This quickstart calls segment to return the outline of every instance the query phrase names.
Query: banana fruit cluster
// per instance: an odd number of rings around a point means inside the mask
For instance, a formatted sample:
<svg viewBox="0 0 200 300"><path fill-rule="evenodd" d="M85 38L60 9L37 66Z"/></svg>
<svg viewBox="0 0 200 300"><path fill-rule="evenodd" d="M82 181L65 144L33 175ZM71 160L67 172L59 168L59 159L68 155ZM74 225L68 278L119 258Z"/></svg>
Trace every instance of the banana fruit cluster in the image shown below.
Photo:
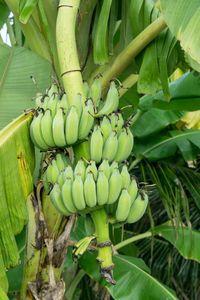
<svg viewBox="0 0 200 300"><path fill-rule="evenodd" d="M129 127L125 125L121 113L112 113L108 115L104 115L103 119L100 121L100 125L95 125L94 129L89 140L90 144L90 155L91 159L95 160L96 163L100 163L102 159L108 159L109 162L116 160L120 163L127 159L131 152L133 147L134 141L133 135Z"/></svg>
<svg viewBox="0 0 200 300"><path fill-rule="evenodd" d="M115 205L115 211L110 214L108 208L107 210L110 215L118 222L134 223L142 217L146 209L148 202L147 194L143 191L138 189L138 185L135 177L131 178L126 165L123 166L121 172L119 169L118 162L116 161L109 165L108 159L104 159L97 169L95 161L91 160L89 164L86 167L83 160L79 160L74 169L67 163L66 158L63 154L58 154L51 162L46 171L44 178L44 184L46 191L50 193L50 199L59 212L66 216L76 213L87 213L93 210L98 209L103 206L107 207Z"/></svg>
<svg viewBox="0 0 200 300"><path fill-rule="evenodd" d="M79 140L86 138L93 126L94 120L94 107L92 99L86 99L84 107L82 103L82 98L80 94L77 94L70 108L67 99L66 94L60 94L58 89L56 85L53 85L45 95L37 95L36 102L37 108L30 127L30 132L31 138L36 147L42 150L46 151L49 149L58 148L62 148L67 147L74 144Z"/></svg>

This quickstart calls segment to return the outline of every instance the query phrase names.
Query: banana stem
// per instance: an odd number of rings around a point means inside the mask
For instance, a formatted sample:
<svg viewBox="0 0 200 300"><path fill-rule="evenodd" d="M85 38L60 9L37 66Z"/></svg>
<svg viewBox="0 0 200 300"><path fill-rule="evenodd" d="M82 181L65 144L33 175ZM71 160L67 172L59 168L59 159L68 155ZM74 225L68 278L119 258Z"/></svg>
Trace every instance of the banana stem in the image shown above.
<svg viewBox="0 0 200 300"><path fill-rule="evenodd" d="M123 247L135 241L145 238L150 237L152 236L152 232L148 232L150 231L146 232L142 234L137 235L126 240L121 242L114 246L115 250L118 250Z"/></svg>
<svg viewBox="0 0 200 300"><path fill-rule="evenodd" d="M10 23L9 18L6 22L7 30L9 35L10 41L12 46L15 46L17 44L15 36L12 25Z"/></svg>
<svg viewBox="0 0 200 300"><path fill-rule="evenodd" d="M112 79L118 77L121 73L131 62L158 34L163 31L166 27L167 26L163 17L161 16L144 30L134 39L132 41L115 59L111 66L108 66L106 70L103 74L103 76L101 80L101 87L106 91L109 86L111 78Z"/></svg>
<svg viewBox="0 0 200 300"><path fill-rule="evenodd" d="M122 83L122 87L118 89L119 95L119 97L122 97L128 90L129 89L138 81L138 77L140 77L136 74L132 74L128 76Z"/></svg>
<svg viewBox="0 0 200 300"><path fill-rule="evenodd" d="M109 228L108 217L104 209L104 208L91 212L91 216L93 220L95 227L95 235L97 240L98 252L97 262L100 264L100 270L102 277L104 277L108 283L112 284L116 284L116 283L113 278L112 270L114 267L114 265L112 261L112 251L111 244L109 236Z"/></svg>
<svg viewBox="0 0 200 300"><path fill-rule="evenodd" d="M141 156L139 157L132 162L128 170L130 171L131 170L144 158Z"/></svg>
<svg viewBox="0 0 200 300"><path fill-rule="evenodd" d="M56 40L57 46L58 56L60 67L64 88L68 98L69 105L71 105L77 93L83 94L83 85L81 71L77 51L75 35L75 27L77 14L80 3L80 0L60 0L59 4L57 21L56 26Z"/></svg>

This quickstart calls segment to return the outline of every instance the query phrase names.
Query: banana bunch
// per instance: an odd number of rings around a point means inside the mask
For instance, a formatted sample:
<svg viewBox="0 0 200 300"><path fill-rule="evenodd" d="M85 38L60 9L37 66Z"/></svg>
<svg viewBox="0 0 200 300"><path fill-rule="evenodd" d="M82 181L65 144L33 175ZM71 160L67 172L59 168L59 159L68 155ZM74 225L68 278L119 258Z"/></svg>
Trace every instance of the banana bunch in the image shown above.
<svg viewBox="0 0 200 300"><path fill-rule="evenodd" d="M93 100L89 98L85 101L84 107L82 103L82 98L80 94L77 94L70 108L67 99L66 94L60 93L56 85L53 85L46 94L42 96L41 94L37 95L36 100L36 104L37 108L30 127L30 132L31 138L36 147L42 150L46 151L53 148L60 148L67 147L75 143L79 140L85 139L88 135L93 126L94 120L94 107Z"/></svg>
<svg viewBox="0 0 200 300"><path fill-rule="evenodd" d="M102 159L108 159L109 163L116 159L119 162L126 160L130 154L132 150L134 142L134 138L130 128L125 125L121 113L113 113L104 116L99 125L95 125L92 133L89 140L90 144L90 155L91 159L95 160L96 163L100 163Z"/></svg>
<svg viewBox="0 0 200 300"><path fill-rule="evenodd" d="M123 166L120 173L118 162L114 161L110 166L108 159L105 158L98 168L92 159L86 167L83 160L79 160L74 169L68 164L64 155L59 153L51 162L46 171L44 177L44 186L46 191L50 193L50 199L59 212L67 216L76 213L87 213L100 207L105 205L108 215L115 218L115 222L126 222L131 223L135 222L141 218L145 212L148 201L148 197L144 191L138 189L137 181L135 177L131 178L126 165ZM114 212L112 209L114 206Z"/></svg>

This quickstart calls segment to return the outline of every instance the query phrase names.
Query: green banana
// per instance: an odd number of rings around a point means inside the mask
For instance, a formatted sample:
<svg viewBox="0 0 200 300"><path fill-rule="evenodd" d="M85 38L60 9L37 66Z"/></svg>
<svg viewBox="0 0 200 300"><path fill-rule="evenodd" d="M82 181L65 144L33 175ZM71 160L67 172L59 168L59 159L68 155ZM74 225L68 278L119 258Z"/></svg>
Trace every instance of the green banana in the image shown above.
<svg viewBox="0 0 200 300"><path fill-rule="evenodd" d="M89 164L86 169L86 177L87 175L90 171L93 173L94 180L96 181L98 172L95 161L94 160L90 160Z"/></svg>
<svg viewBox="0 0 200 300"><path fill-rule="evenodd" d="M111 176L115 168L116 169L117 168L118 170L118 161L114 160L110 167L110 174Z"/></svg>
<svg viewBox="0 0 200 300"><path fill-rule="evenodd" d="M53 138L52 125L53 121L51 116L51 112L50 109L46 109L46 110L41 120L41 130L43 138L45 142L48 146L52 148L56 147L56 145Z"/></svg>
<svg viewBox="0 0 200 300"><path fill-rule="evenodd" d="M72 179L73 182L74 178L74 173L72 168L69 164L65 169L64 173L64 177L66 178L69 177Z"/></svg>
<svg viewBox="0 0 200 300"><path fill-rule="evenodd" d="M134 175L131 179L131 182L128 188L128 192L131 198L131 204L135 201L138 191L138 186L137 181L135 176Z"/></svg>
<svg viewBox="0 0 200 300"><path fill-rule="evenodd" d="M66 141L68 145L72 145L73 144L77 141L78 137L79 119L79 118L76 106L72 105L70 109L69 113L67 117L65 127L65 131Z"/></svg>
<svg viewBox="0 0 200 300"><path fill-rule="evenodd" d="M101 85L99 77L96 77L93 82L89 90L89 94L88 97L93 99L91 100L93 100L96 107L98 107L101 97Z"/></svg>
<svg viewBox="0 0 200 300"><path fill-rule="evenodd" d="M77 164L74 170L74 174L77 175L75 174L80 173L81 175L82 180L84 183L85 177L86 168L83 160L84 159L80 159Z"/></svg>
<svg viewBox="0 0 200 300"><path fill-rule="evenodd" d="M38 148L43 150L47 151L49 147L48 146L45 142L42 135L41 126L41 120L43 116L43 114L40 110L39 112L37 112L32 121L30 127L30 135L33 142Z"/></svg>
<svg viewBox="0 0 200 300"><path fill-rule="evenodd" d="M97 183L97 201L98 205L102 205L106 204L108 200L109 188L108 179L103 170L99 170L98 174Z"/></svg>
<svg viewBox="0 0 200 300"><path fill-rule="evenodd" d="M83 107L81 98L81 94L77 94L73 101L72 105L76 107L78 115L78 116L79 121L82 113Z"/></svg>
<svg viewBox="0 0 200 300"><path fill-rule="evenodd" d="M56 163L60 173L61 172L64 170L65 170L66 166L66 162L64 156L64 154L58 153L56 156Z"/></svg>
<svg viewBox="0 0 200 300"><path fill-rule="evenodd" d="M107 178L108 179L110 178L111 170L110 165L109 167L108 159L104 159L100 165L98 169L99 171L103 171L105 175ZM118 163L117 166L118 168Z"/></svg>
<svg viewBox="0 0 200 300"><path fill-rule="evenodd" d="M124 120L121 113L119 113L117 114L118 118L117 124L117 128L118 138L124 125Z"/></svg>
<svg viewBox="0 0 200 300"><path fill-rule="evenodd" d="M48 105L49 99L48 95L44 95L42 98L41 103L41 108L45 111L47 109Z"/></svg>
<svg viewBox="0 0 200 300"><path fill-rule="evenodd" d="M79 127L79 131L78 133L79 139L84 139L88 136L91 129L94 123L94 119L93 114L94 116L94 111L93 104L91 99L88 99L84 108L80 119Z"/></svg>
<svg viewBox="0 0 200 300"><path fill-rule="evenodd" d="M55 84L52 84L47 93L50 98L53 94L57 93L57 95L59 91L58 88L57 84L53 83Z"/></svg>
<svg viewBox="0 0 200 300"><path fill-rule="evenodd" d="M120 135L119 134L118 143L118 147L117 152L115 158L118 162L121 162L127 159L131 152L133 147L133 136L129 128L123 128Z"/></svg>
<svg viewBox="0 0 200 300"><path fill-rule="evenodd" d="M131 199L129 194L126 188L123 188L122 191L121 195L120 195L118 203L115 218L116 216L117 221L122 222L126 220L129 214L130 209L131 205Z"/></svg>
<svg viewBox="0 0 200 300"><path fill-rule="evenodd" d="M35 106L39 108L40 106L41 108L42 102L41 102L43 95L41 93L37 93L36 95L35 102Z"/></svg>
<svg viewBox="0 0 200 300"><path fill-rule="evenodd" d="M67 115L68 111L68 106L67 97L65 93L62 95L62 98L58 100L57 105L57 110L60 108L62 108L65 116Z"/></svg>
<svg viewBox="0 0 200 300"><path fill-rule="evenodd" d="M105 144L105 143L112 131L112 127L109 119L107 116L104 116L103 119L100 124L101 132L103 136L103 144Z"/></svg>
<svg viewBox="0 0 200 300"><path fill-rule="evenodd" d="M71 211L70 213L66 208L63 203L61 191L59 184L56 182L53 187L53 188L50 193L50 198L53 204L60 213L66 216L70 216L71 215Z"/></svg>
<svg viewBox="0 0 200 300"><path fill-rule="evenodd" d="M65 133L64 128L65 130L64 122L65 124L64 117L64 113L62 108L59 108L57 111L55 116L53 120L53 138L56 145L56 146L61 147L62 147L66 146Z"/></svg>
<svg viewBox="0 0 200 300"><path fill-rule="evenodd" d="M109 91L108 92L105 103L102 109L96 114L95 113L95 117L100 117L104 115L107 115L117 110L119 103L119 94L114 81L112 81L110 85Z"/></svg>
<svg viewBox="0 0 200 300"><path fill-rule="evenodd" d="M113 130L117 131L118 123L118 114L114 112L113 114L112 112L109 116L111 124L112 130Z"/></svg>
<svg viewBox="0 0 200 300"><path fill-rule="evenodd" d="M59 96L57 94L53 94L50 98L49 102L48 103L47 108L51 110L51 114L53 120L55 116L57 111L57 104L59 100Z"/></svg>
<svg viewBox="0 0 200 300"><path fill-rule="evenodd" d="M118 169L116 168L115 168L110 178L109 183L109 193L108 200L107 204L113 204L118 198L121 191L122 183L122 179L121 174L120 174Z"/></svg>
<svg viewBox="0 0 200 300"><path fill-rule="evenodd" d="M73 202L72 193L72 181L71 177L67 177L62 187L62 196L63 202L67 210L71 212L72 213L76 213L77 211L77 210Z"/></svg>
<svg viewBox="0 0 200 300"><path fill-rule="evenodd" d="M131 181L130 179L130 175L127 168L127 165L124 165L121 172L122 180L122 186L123 188L127 188L127 190L129 186Z"/></svg>
<svg viewBox="0 0 200 300"><path fill-rule="evenodd" d="M63 171L62 173L60 173L58 177L58 181L57 181L61 189L62 189L62 187L65 181L65 179L63 175Z"/></svg>
<svg viewBox="0 0 200 300"><path fill-rule="evenodd" d="M84 196L84 192L83 183L81 178L81 174L79 172L77 175L76 173L75 179L72 185L72 192L73 202L77 210L81 210L85 209L86 206Z"/></svg>
<svg viewBox="0 0 200 300"><path fill-rule="evenodd" d="M57 166L55 162L56 161L52 161L50 165L48 167L46 171L46 177L47 181L53 184L58 181L59 171Z"/></svg>
<svg viewBox="0 0 200 300"><path fill-rule="evenodd" d="M83 87L84 99L87 99L89 94L89 86L87 82L88 81L83 81Z"/></svg>
<svg viewBox="0 0 200 300"><path fill-rule="evenodd" d="M90 207L94 207L95 206L97 202L96 191L96 185L94 180L92 171L89 171L86 177L84 184L84 194L86 205Z"/></svg>
<svg viewBox="0 0 200 300"><path fill-rule="evenodd" d="M107 158L109 163L110 162L113 161L117 152L118 144L117 133L116 131L112 131L105 143L104 147L103 148L102 159Z"/></svg>
<svg viewBox="0 0 200 300"><path fill-rule="evenodd" d="M131 206L130 211L128 217L126 221L128 223L134 223L141 219L145 212L146 208L148 204L148 198L147 194L143 191L139 191L137 198L135 200Z"/></svg>
<svg viewBox="0 0 200 300"><path fill-rule="evenodd" d="M97 124L94 128L94 130L91 136L90 143L90 153L91 159L95 160L97 162L95 163L100 163L100 162L102 158L103 143L103 139L100 128Z"/></svg>

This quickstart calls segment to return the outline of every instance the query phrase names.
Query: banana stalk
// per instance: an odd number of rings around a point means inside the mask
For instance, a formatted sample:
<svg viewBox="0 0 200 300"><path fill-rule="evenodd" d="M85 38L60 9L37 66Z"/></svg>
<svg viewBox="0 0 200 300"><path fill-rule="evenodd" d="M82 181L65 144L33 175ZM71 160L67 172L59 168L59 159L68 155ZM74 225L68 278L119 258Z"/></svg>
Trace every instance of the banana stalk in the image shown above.
<svg viewBox="0 0 200 300"><path fill-rule="evenodd" d="M101 208L90 213L94 223L95 227L95 231L94 236L96 236L97 243L98 249L98 254L97 261L100 265L100 272L107 282L114 285L116 284L115 280L113 279L113 275L112 270L114 267L114 265L112 261L112 250L111 246L112 244L110 241L109 234L109 230L108 217L104 209L105 208Z"/></svg>

